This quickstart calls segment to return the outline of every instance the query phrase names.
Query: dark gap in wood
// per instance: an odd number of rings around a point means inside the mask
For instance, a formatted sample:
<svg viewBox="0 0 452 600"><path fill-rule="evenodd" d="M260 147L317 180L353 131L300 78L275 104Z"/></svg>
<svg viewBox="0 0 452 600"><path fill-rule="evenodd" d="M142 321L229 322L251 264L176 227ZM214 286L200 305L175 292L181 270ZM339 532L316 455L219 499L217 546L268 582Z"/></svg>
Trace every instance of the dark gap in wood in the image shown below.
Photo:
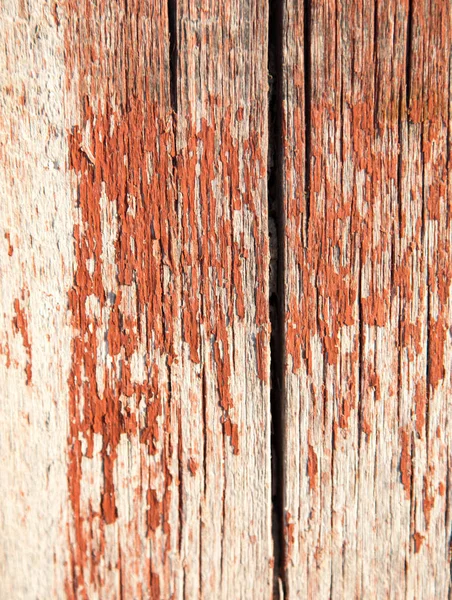
<svg viewBox="0 0 452 600"><path fill-rule="evenodd" d="M451 153L451 142L450 138L451 132L451 127L447 127L446 144L446 165L450 165ZM450 221L450 214L449 216L450 208L450 203L447 203L446 210L446 222L449 223ZM452 52L449 56L449 60L448 71L450 74L452 71ZM449 101L448 106L448 123L452 122L451 121L451 104ZM452 82L452 78L449 78L449 97L452 97L452 88L451 86Z"/></svg>
<svg viewBox="0 0 452 600"><path fill-rule="evenodd" d="M412 0L408 0L407 30L406 58L406 102L407 120L409 117L411 98L411 79L412 57L412 41L413 35L412 31L413 13L413 4Z"/></svg>
<svg viewBox="0 0 452 600"><path fill-rule="evenodd" d="M125 596L125 588L123 571L122 564L122 558L121 545L119 539L118 540L118 555L119 577L119 600L124 600Z"/></svg>
<svg viewBox="0 0 452 600"><path fill-rule="evenodd" d="M172 109L175 114L177 114L177 58L178 60L177 51L178 46L177 33L177 0L168 0L167 8L168 12L168 23L169 45L169 57L170 79L170 100Z"/></svg>
<svg viewBox="0 0 452 600"><path fill-rule="evenodd" d="M270 404L272 428L271 435L272 518L272 530L274 550L274 598L278 599L285 594L284 569L285 544L284 535L284 437L284 330L284 209L283 186L283 157L284 153L282 134L283 104L283 4L282 0L269 0L268 53L269 96L268 101L268 122L269 136L267 184L268 188L268 209L270 256L269 291L269 303L271 327L270 352L270 369L271 385Z"/></svg>
<svg viewBox="0 0 452 600"><path fill-rule="evenodd" d="M378 37L379 33L378 28L378 0L374 0L374 5L373 28L373 48L374 70L374 105L373 109L374 123L374 128L375 132L379 131L378 121L379 105L379 90L378 83L380 76L379 71L378 48Z"/></svg>
<svg viewBox="0 0 452 600"><path fill-rule="evenodd" d="M410 547L415 544L415 539L416 527L415 525L416 521L416 505L414 485L414 467L416 460L415 451L414 434L415 433L411 432L410 437L410 459L411 463L410 482Z"/></svg>
<svg viewBox="0 0 452 600"><path fill-rule="evenodd" d="M307 247L308 243L310 216L310 174L311 152L311 17L311 0L304 0L304 37L303 41L304 47L304 91L305 143L305 187L306 223L305 242Z"/></svg>
<svg viewBox="0 0 452 600"><path fill-rule="evenodd" d="M183 534L182 528L184 522L183 513L183 493L184 489L183 466L183 460L182 445L179 440L178 449L178 476L179 480L178 497L179 528L178 535L178 550L180 554L182 550ZM182 430L181 425L181 421L180 408L178 411L178 429L180 433Z"/></svg>

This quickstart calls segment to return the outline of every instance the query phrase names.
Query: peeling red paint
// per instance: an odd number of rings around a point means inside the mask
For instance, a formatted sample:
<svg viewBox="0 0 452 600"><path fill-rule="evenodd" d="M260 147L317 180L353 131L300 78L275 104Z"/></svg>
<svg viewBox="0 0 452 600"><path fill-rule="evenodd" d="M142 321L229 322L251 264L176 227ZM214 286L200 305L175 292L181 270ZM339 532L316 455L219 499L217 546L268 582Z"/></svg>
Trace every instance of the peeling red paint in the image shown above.
<svg viewBox="0 0 452 600"><path fill-rule="evenodd" d="M316 491L317 486L318 460L317 455L315 452L313 447L308 443L308 462L307 469L308 467L309 486L312 491Z"/></svg>
<svg viewBox="0 0 452 600"><path fill-rule="evenodd" d="M160 524L161 518L161 503L158 499L156 491L151 489L147 491L148 510L147 517L147 522L149 530L156 531Z"/></svg>
<svg viewBox="0 0 452 600"><path fill-rule="evenodd" d="M161 383L157 364L149 359L161 353L169 366L176 357L172 324L178 317L179 303L173 280L177 273L174 238L177 234L175 194L168 181L174 150L172 127L168 127L169 107L166 112L156 101L146 100L141 86L149 84L137 77L126 105L113 106L110 102L91 101L95 93L82 96L81 127L74 126L69 135L70 167L77 176L78 202L74 238L76 265L73 287L68 294L74 332L72 344L72 366L69 379L70 401L69 465L68 478L73 517L72 565L75 589L85 590L86 571L97 577L99 562L90 562L89 555L103 553L86 531L86 523L100 527L113 524L118 517L117 492L115 485L116 462L121 435L137 439L153 455L162 452L161 497L152 488L141 490L148 503L147 527L149 537L161 526L164 535L168 536L169 504L171 500L171 478L168 468L171 450L161 438L163 399L168 397L168 389ZM101 436L103 484L98 512L87 512L81 499L82 457L94 458L95 435ZM92 66L92 52L106 53L100 39L98 49L94 49L95 36L90 40L67 33L67 67L76 61L81 69L78 93L85 94L90 76L85 70ZM137 381L132 374L132 360L138 349L144 346L146 355L145 380ZM79 14L88 30L97 20L88 2L72 6L74 24ZM110 211L116 221L117 231L112 262L104 245L104 236L116 223L102 221ZM172 280L165 286L163 269L168 267ZM131 7L126 19L141 13L138 8ZM137 54L129 65L132 70L139 68ZM159 588L159 580L156 575L151 586L154 590ZM106 363L99 359L105 350L107 357ZM144 417L139 410L139 404L144 405ZM131 298L135 298L135 305L129 306ZM107 209L101 208L106 197ZM136 50L130 48L131 58Z"/></svg>
<svg viewBox="0 0 452 600"><path fill-rule="evenodd" d="M328 594L363 595L362 582L373 578L367 558L385 561L378 524L398 522L391 540L393 558L388 584L392 590L406 574L405 589L419 595L427 593L412 555L420 550L425 533L415 532L424 519L430 542L422 567L439 579L444 549L435 550L443 524L434 501L439 478L444 480L448 456L443 397L450 386L448 367L451 283L449 142L450 134L450 4L443 0L434 3L406 2L399 3L313 2L303 6L290 1L283 13L282 149L284 218L285 384L288 415L296 415L293 425L288 419L285 443L285 504L299 526L293 563L285 567L286 590L314 597ZM312 472L303 466L312 462L311 439L322 452L322 473L317 494L302 494L312 486ZM317 538L332 540L324 566L316 562ZM391 494L398 479L404 501L395 507L381 491L388 487ZM356 539L351 542L349 526L356 517ZM325 586L330 568L335 573L330 590ZM414 535L415 543L399 553L406 540ZM441 439L435 437L441 423Z"/></svg>
<svg viewBox="0 0 452 600"><path fill-rule="evenodd" d="M255 295L256 315L256 325L269 327L268 299L265 293L269 251L266 236L259 225L260 218L255 208L252 195L256 178L261 176L264 162L259 145L253 136L243 142L243 151L231 135L232 127L230 109L224 108L224 118L220 131L220 140L216 140L217 130L214 124L214 110L223 108L219 97L209 97L199 132L191 124L191 120L187 119L186 143L176 157L177 167L177 180L182 202L181 242L184 249L181 256L181 270L183 282L183 336L190 348L190 359L200 363L201 334L200 327L204 327L206 339L213 337L213 353L219 402L224 411L224 433L230 437L234 453L238 454L238 427L232 422L230 412L235 405L230 390L229 382L232 372L229 334L231 321L244 319L243 273L246 268L249 253L242 232L239 241L234 240L233 213L247 205L253 214L254 244L261 249L257 253L257 282ZM214 185L217 168L222 172L222 190L225 197L231 199L229 208L223 207L223 217L219 219ZM262 329L258 334L256 348L256 364L259 377L265 380L268 367L261 343L265 334ZM245 164L245 193L239 190L239 159L241 151L248 155ZM220 145L219 165L212 159L216 154L215 143ZM199 214L202 234L196 244L197 229ZM197 180L200 188L199 199L195 193ZM199 159L201 167L201 174L196 173Z"/></svg>
<svg viewBox="0 0 452 600"><path fill-rule="evenodd" d="M426 411L427 399L425 385L418 382L416 386L415 396L414 397L416 417L416 430L419 436L422 438L424 434Z"/></svg>
<svg viewBox="0 0 452 600"><path fill-rule="evenodd" d="M429 476L424 476L423 491L423 497L424 495L423 504L423 508L426 524L427 530L430 526L431 514L431 510L433 509L435 501L435 497L432 491L432 486L429 480Z"/></svg>
<svg viewBox="0 0 452 600"><path fill-rule="evenodd" d="M69 133L69 165L77 184L74 233L75 269L73 285L68 294L73 330L71 371L69 378L70 406L69 461L68 478L73 517L71 530L72 564L77 590L83 588L88 572L97 573L97 562L90 565L89 556L95 552L85 529L93 523L109 526L125 516L119 514L117 481L118 453L122 437L141 444L148 454L161 462L161 472L151 475L147 490L138 490L147 505L146 527L151 541L164 533L165 553L171 544L169 518L172 493L182 499L185 482L170 475L170 464L184 459L181 436L175 453L171 406L178 416L177 431L182 431L178 389L171 385L172 364L177 366L186 350L193 364L209 365L209 376L221 413L221 423L234 455L239 454L240 431L233 414L237 400L230 389L234 368L234 327L254 323L257 329L255 351L257 377L268 384L268 336L269 327L267 283L269 252L266 227L255 202L256 189L265 178L266 152L263 141L251 127L248 140L238 139L231 107L221 96L207 96L201 121L190 114L173 115L169 101L169 74L143 69L141 53L161 61L169 50L161 40L150 39L139 23L151 27L151 18L167 18L136 2L111 6L102 2L96 6L84 1L71 4L66 41L67 86L81 103L77 121ZM103 482L100 506L88 513L81 495L84 459L94 459L96 444L101 444ZM110 32L99 32L107 10L118 11L118 25L110 18L118 47L109 47ZM137 381L134 375L134 357L145 348L145 380ZM234 216L239 211L250 215L252 234L246 238L242 224L236 232ZM256 281L254 303L246 304L244 286L254 268ZM161 590L167 585L161 577L152 575L150 587ZM190 458L187 468L195 477L198 463ZM176 148L176 131L184 131L183 144ZM174 324L181 323L182 349ZM170 565L169 555L165 554L163 569ZM137 41L128 37L136 29ZM121 62L111 51L122 53ZM243 118L244 109L238 109L238 117Z"/></svg>
<svg viewBox="0 0 452 600"><path fill-rule="evenodd" d="M428 359L430 364L429 377L429 382L435 390L439 383L445 377L444 354L444 346L446 338L446 328L443 319L441 318L436 321L432 320L429 325L430 334L429 341L429 355Z"/></svg>
<svg viewBox="0 0 452 600"><path fill-rule="evenodd" d="M199 467L199 463L192 457L188 460L188 468L192 476L195 476L197 471Z"/></svg>
<svg viewBox="0 0 452 600"><path fill-rule="evenodd" d="M9 369L11 365L12 364L11 359L10 349L8 343L4 343L6 344L0 344L0 353L4 355L6 358L6 368Z"/></svg>
<svg viewBox="0 0 452 600"><path fill-rule="evenodd" d="M23 308L21 308L19 299L15 299L14 302L15 317L13 319L13 323L16 333L20 333L23 340L23 344L27 357L25 369L27 386L31 384L32 380L32 350L28 330L28 320L25 312Z"/></svg>
<svg viewBox="0 0 452 600"><path fill-rule="evenodd" d="M6 232L4 236L7 241L8 245L8 256L10 257L13 255L14 249L11 243L10 233L8 232Z"/></svg>
<svg viewBox="0 0 452 600"><path fill-rule="evenodd" d="M414 540L415 548L415 553L419 553L420 550L423 542L425 538L425 536L424 536L418 532L415 532L413 536Z"/></svg>

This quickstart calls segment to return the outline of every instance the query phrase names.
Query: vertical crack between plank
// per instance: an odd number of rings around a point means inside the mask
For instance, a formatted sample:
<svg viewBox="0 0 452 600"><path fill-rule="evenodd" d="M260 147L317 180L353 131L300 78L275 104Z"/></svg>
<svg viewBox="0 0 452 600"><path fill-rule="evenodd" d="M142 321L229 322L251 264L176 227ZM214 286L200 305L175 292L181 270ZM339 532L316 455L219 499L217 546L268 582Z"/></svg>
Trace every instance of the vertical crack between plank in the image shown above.
<svg viewBox="0 0 452 600"><path fill-rule="evenodd" d="M406 60L406 105L407 115L409 116L411 105L411 79L412 57L412 41L413 37L412 33L413 9L412 0L408 0L407 32Z"/></svg>
<svg viewBox="0 0 452 600"><path fill-rule="evenodd" d="M169 45L169 58L170 80L170 100L172 109L175 115L177 113L177 58L178 60L177 51L178 47L177 32L177 0L167 0Z"/></svg>
<svg viewBox="0 0 452 600"><path fill-rule="evenodd" d="M306 216L305 245L308 246L310 215L310 173L311 151L311 0L304 0L304 29L303 36L304 54L303 58L304 62L304 103L305 135L305 206Z"/></svg>
<svg viewBox="0 0 452 600"><path fill-rule="evenodd" d="M271 328L270 355L271 388L270 405L272 426L271 439L272 501L272 530L274 553L274 598L282 600L285 591L284 570L285 541L284 536L284 406L284 312L284 230L283 161L282 122L283 118L283 17L284 3L280 0L269 0L268 55L269 94L268 103L269 152L268 157L268 211L270 248L269 299Z"/></svg>

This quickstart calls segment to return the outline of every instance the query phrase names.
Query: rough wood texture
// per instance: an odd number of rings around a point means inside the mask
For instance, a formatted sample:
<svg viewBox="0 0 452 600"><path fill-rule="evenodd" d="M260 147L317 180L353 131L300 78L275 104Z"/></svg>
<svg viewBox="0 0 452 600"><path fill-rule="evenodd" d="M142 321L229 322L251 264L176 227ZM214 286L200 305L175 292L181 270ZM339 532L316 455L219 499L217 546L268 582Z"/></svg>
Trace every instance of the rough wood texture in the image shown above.
<svg viewBox="0 0 452 600"><path fill-rule="evenodd" d="M131 0L5 0L0 7L0 187L3 201L0 223L0 383L3 401L0 417L0 599L96 599L445 598L451 596L451 384L452 334L451 178L450 172L452 10L449 0L283 0L170 0L166 2ZM273 338L270 346L270 271L279 284L280 311L274 310ZM270 399L271 378L274 426L272 458ZM268 222L268 195L274 224ZM269 247L270 232L279 244Z"/></svg>
<svg viewBox="0 0 452 600"><path fill-rule="evenodd" d="M1 392L0 431L0 597L7 599L27 599L64 597L64 583L68 573L64 565L69 551L65 525L68 513L66 476L67 472L68 392L67 382L70 368L70 320L67 309L67 293L72 283L73 250L71 197L67 169L68 148L63 106L64 86L64 35L57 27L47 2L38 0L30 3L8 0L0 4L0 185L1 193L0 242L0 386Z"/></svg>
<svg viewBox="0 0 452 600"><path fill-rule="evenodd" d="M36 1L32 10L12 2L2 8L2 58L3 192L6 203L2 220L2 299L1 380L7 403L2 415L2 497L2 576L0 586L2 598L246 598L252 587L261 598L270 596L273 579L271 524L267 193L267 8L265 2L179 3L169 16L166 3L129 1L99 2L84 0L49 6Z"/></svg>
<svg viewBox="0 0 452 600"><path fill-rule="evenodd" d="M450 593L451 490L448 469L451 456L450 435L451 351L450 314L451 254L449 153L450 117L450 63L451 10L449 1L362 2L358 0L304 3L289 0L283 9L283 90L285 313L284 474L285 592L287 598L446 598Z"/></svg>

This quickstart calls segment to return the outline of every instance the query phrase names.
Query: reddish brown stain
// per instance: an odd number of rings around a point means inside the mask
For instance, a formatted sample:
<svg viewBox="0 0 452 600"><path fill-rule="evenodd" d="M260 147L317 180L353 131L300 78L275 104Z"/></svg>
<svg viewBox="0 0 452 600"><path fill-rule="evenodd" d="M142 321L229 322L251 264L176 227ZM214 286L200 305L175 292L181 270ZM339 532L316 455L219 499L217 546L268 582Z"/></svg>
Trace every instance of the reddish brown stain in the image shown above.
<svg viewBox="0 0 452 600"><path fill-rule="evenodd" d="M8 370L11 365L11 356L8 342L4 344L0 344L0 353L4 355L6 358L6 367Z"/></svg>
<svg viewBox="0 0 452 600"><path fill-rule="evenodd" d="M426 524L427 530L430 525L431 514L431 510L434 508L435 498L429 476L425 474L423 482L423 508Z"/></svg>
<svg viewBox="0 0 452 600"><path fill-rule="evenodd" d="M423 437L424 433L427 399L425 385L424 383L417 383L414 397L416 418L416 431L421 438Z"/></svg>
<svg viewBox="0 0 452 600"><path fill-rule="evenodd" d="M428 358L430 367L429 372L429 382L432 386L435 389L441 380L445 378L444 353L444 346L446 338L446 328L443 318L440 318L436 321L432 320L429 325L430 336L429 339L429 356Z"/></svg>
<svg viewBox="0 0 452 600"><path fill-rule="evenodd" d="M191 457L188 461L188 468L192 476L195 476L197 471L199 467L199 463L193 458Z"/></svg>
<svg viewBox="0 0 452 600"><path fill-rule="evenodd" d="M15 299L14 302L15 317L13 319L13 325L16 333L20 333L23 340L23 345L27 356L27 360L25 368L26 380L26 384L30 385L32 381L32 353L31 342L29 338L28 327L28 320L25 312L23 308L21 308L19 299Z"/></svg>
<svg viewBox="0 0 452 600"><path fill-rule="evenodd" d="M9 232L6 232L4 236L7 241L8 245L8 256L10 256L11 257L13 255L14 249L11 243L10 234Z"/></svg>
<svg viewBox="0 0 452 600"><path fill-rule="evenodd" d="M424 536L418 532L417 532L413 534L415 549L415 553L419 553L420 550L423 542L425 538L425 536Z"/></svg>
<svg viewBox="0 0 452 600"><path fill-rule="evenodd" d="M318 461L317 455L314 450L314 448L310 445L312 444L308 444L308 462L307 469L308 467L309 486L312 491L315 491L317 486Z"/></svg>

